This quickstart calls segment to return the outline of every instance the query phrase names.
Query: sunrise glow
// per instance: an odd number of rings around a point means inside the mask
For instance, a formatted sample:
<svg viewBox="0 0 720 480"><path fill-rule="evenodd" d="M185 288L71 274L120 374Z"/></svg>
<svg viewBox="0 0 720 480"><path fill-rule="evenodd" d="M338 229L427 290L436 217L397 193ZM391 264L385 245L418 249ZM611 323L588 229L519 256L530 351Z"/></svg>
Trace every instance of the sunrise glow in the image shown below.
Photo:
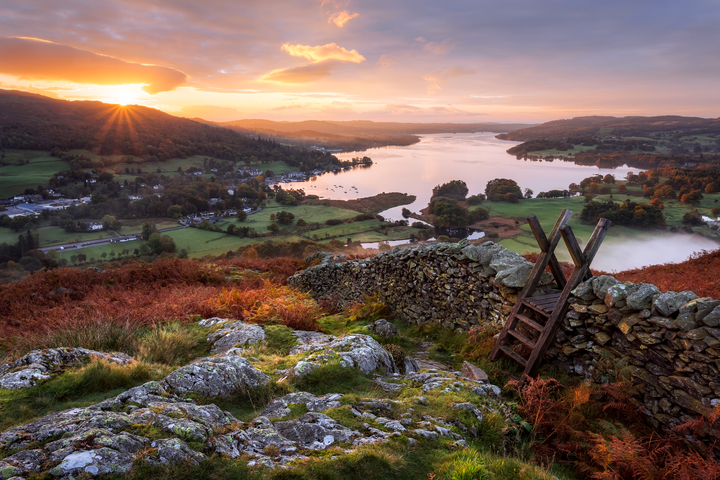
<svg viewBox="0 0 720 480"><path fill-rule="evenodd" d="M712 50L720 41L714 8L697 17L684 7L662 14L674 19L671 23L640 21L647 13L647 3L586 4L581 11L570 5L525 4L522 8L479 3L439 5L432 2L316 2L313 8L292 2L246 4L226 2L198 11L173 2L158 3L148 10L117 2L83 3L71 0L62 11L34 17L10 6L5 10L4 38L0 38L0 88L47 92L59 98L146 105L175 114L196 116L219 121L245 118L413 121L536 121L585 115L643 115L668 114L712 116L720 98L717 87L720 59ZM131 95L124 91L129 85L136 91Z"/></svg>

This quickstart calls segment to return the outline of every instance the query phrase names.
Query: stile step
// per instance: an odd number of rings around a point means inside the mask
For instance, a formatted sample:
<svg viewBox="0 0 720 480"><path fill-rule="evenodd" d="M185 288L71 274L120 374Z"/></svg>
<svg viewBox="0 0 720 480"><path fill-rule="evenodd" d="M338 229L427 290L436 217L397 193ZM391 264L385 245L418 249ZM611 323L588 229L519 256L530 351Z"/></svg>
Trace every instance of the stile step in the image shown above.
<svg viewBox="0 0 720 480"><path fill-rule="evenodd" d="M519 363L524 367L527 363L527 360L508 347L504 345L499 348L503 351L503 352Z"/></svg>
<svg viewBox="0 0 720 480"><path fill-rule="evenodd" d="M531 340L520 333L516 331L511 331L508 332L508 333L526 345L532 349L534 349L536 345L536 343Z"/></svg>
<svg viewBox="0 0 720 480"><path fill-rule="evenodd" d="M544 331L544 327L538 323L531 319L521 314L517 314L516 316L519 320L538 331L542 333Z"/></svg>

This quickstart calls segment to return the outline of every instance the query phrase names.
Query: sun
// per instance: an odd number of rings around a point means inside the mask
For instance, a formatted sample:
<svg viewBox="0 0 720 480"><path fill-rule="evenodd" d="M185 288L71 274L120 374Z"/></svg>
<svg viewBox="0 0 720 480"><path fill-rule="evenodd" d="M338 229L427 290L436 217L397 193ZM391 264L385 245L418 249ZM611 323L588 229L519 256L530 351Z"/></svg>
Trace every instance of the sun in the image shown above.
<svg viewBox="0 0 720 480"><path fill-rule="evenodd" d="M131 93L125 92L117 92L111 97L107 99L111 103L117 104L121 106L126 106L130 104L136 103L137 99Z"/></svg>

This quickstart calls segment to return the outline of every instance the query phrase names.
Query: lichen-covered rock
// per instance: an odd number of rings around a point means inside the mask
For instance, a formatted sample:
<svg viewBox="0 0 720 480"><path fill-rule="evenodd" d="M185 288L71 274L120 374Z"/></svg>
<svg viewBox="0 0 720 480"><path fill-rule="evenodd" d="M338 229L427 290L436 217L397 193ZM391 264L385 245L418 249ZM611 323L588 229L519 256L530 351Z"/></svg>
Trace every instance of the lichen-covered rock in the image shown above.
<svg viewBox="0 0 720 480"><path fill-rule="evenodd" d="M157 449L157 454L151 457L147 457L145 460L154 465L161 464L176 464L180 463L193 465L197 465L206 459L205 455L199 452L194 451L182 440L176 438L172 439L164 439L153 441L151 447Z"/></svg>
<svg viewBox="0 0 720 480"><path fill-rule="evenodd" d="M590 283L592 287L593 294L598 298L603 299L605 296L609 288L619 283L614 277L606 275L601 275L590 280Z"/></svg>
<svg viewBox="0 0 720 480"><path fill-rule="evenodd" d="M629 308L636 310L651 308L654 296L660 293L659 289L655 285L643 283L629 286L626 294L626 303Z"/></svg>
<svg viewBox="0 0 720 480"><path fill-rule="evenodd" d="M221 323L221 328L207 336L207 341L213 344L211 352L214 354L226 352L236 347L242 347L258 343L265 342L265 332L261 326L240 321L232 321L234 322Z"/></svg>
<svg viewBox="0 0 720 480"><path fill-rule="evenodd" d="M269 377L253 366L244 358L234 355L225 355L216 357L204 358L184 367L179 368L166 377L162 382L162 386L169 391L180 395L197 394L208 397L227 396L239 392L247 392L269 383Z"/></svg>
<svg viewBox="0 0 720 480"><path fill-rule="evenodd" d="M126 473L131 469L134 459L134 455L125 453L121 453L105 447L94 450L79 450L65 457L60 464L49 471L52 476L67 479L76 478L83 474L88 474L92 476L96 476L111 473Z"/></svg>
<svg viewBox="0 0 720 480"><path fill-rule="evenodd" d="M312 354L296 365L294 369L295 375L301 377L317 368L321 363L325 363L333 359L338 358L342 366L348 368L357 368L367 374L379 369L387 374L396 373L397 369L391 356L382 347L378 342L368 335L353 334L338 338L325 346L323 352Z"/></svg>
<svg viewBox="0 0 720 480"><path fill-rule="evenodd" d="M310 412L295 420L275 423L275 427L282 436L292 441L297 442L304 448L319 450L325 449L334 442L347 442L354 436L358 436L361 434L339 424L333 419L325 414L314 412Z"/></svg>
<svg viewBox="0 0 720 480"><path fill-rule="evenodd" d="M296 339L296 345L289 352L290 355L297 355L297 354L320 349L336 340L335 336L312 331L294 331L293 335Z"/></svg>
<svg viewBox="0 0 720 480"><path fill-rule="evenodd" d="M454 403L450 406L457 410L467 410L475 416L478 421L483 422L483 415L481 411L477 407L470 403L466 402L460 403Z"/></svg>
<svg viewBox="0 0 720 480"><path fill-rule="evenodd" d="M272 400L262 412L261 415L270 418L283 418L291 413L289 405L301 404L305 404L308 410L314 412L322 412L331 408L340 407L341 403L338 401L344 396L341 394L329 394L319 397L306 392L298 392L286 395L283 397Z"/></svg>
<svg viewBox="0 0 720 480"><path fill-rule="evenodd" d="M699 297L692 292L684 291L679 293L671 291L659 294L654 300L653 305L654 309L663 316L669 316L678 311L681 306L694 299Z"/></svg>
<svg viewBox="0 0 720 480"><path fill-rule="evenodd" d="M368 330L375 334L388 339L392 338L398 335L398 330L396 326L385 319L379 319L372 324L367 326Z"/></svg>
<svg viewBox="0 0 720 480"><path fill-rule="evenodd" d="M212 437L216 431L237 423L236 418L214 405L197 405L168 393L156 382L149 382L98 404L83 408L76 408L51 414L28 424L13 428L0 434L0 449L20 451L4 459L0 467L0 477L47 472L54 477L66 480L73 478L128 472L138 455L142 455L150 445L150 439L132 433L130 429L139 424L151 426L168 433L172 437L152 443L148 461L155 464L178 462L198 463L204 460L206 456L190 449L182 439L203 443L209 448L219 443ZM30 451L27 447L43 445ZM60 438L49 442L53 437Z"/></svg>
<svg viewBox="0 0 720 480"><path fill-rule="evenodd" d="M120 352L107 353L90 350L83 348L65 348L61 347L42 350L36 350L32 351L18 360L0 365L0 388L13 389L29 388L36 385L38 381L51 378L51 373L59 367L64 367L93 358L101 359L123 365L134 361L132 357Z"/></svg>

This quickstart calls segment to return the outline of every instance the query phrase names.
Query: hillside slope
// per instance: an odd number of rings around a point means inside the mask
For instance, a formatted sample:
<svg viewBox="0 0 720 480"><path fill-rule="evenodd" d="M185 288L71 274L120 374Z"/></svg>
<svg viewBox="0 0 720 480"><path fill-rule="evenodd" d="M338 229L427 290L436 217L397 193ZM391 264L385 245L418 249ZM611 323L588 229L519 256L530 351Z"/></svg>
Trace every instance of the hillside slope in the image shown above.
<svg viewBox="0 0 720 480"><path fill-rule="evenodd" d="M537 139L560 140L570 137L594 136L601 133L618 136L641 136L656 132L683 131L685 135L707 133L720 133L720 119L707 119L696 117L669 116L642 117L638 116L619 117L605 116L590 116L550 121L537 126L519 129L511 132L498 135L498 139L517 141L527 141Z"/></svg>
<svg viewBox="0 0 720 480"><path fill-rule="evenodd" d="M319 154L251 138L236 131L178 117L148 107L111 105L95 101L77 101L71 102L18 91L0 90L0 147L5 148L59 151L75 149L86 149L100 155L121 154L146 158L155 157L160 160L200 154L231 160L245 159L253 156L260 158L272 156L274 160L282 160L288 157L314 156Z"/></svg>

